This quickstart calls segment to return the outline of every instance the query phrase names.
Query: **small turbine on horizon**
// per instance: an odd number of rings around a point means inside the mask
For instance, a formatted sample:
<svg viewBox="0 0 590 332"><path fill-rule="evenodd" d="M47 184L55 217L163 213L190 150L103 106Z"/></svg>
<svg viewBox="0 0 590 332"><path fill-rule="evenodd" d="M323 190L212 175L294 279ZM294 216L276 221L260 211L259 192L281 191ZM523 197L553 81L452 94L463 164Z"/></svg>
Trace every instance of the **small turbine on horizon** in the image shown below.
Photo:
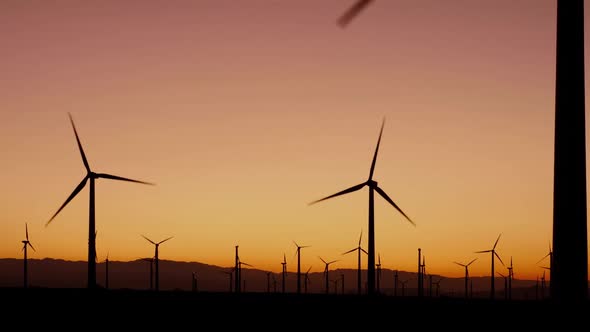
<svg viewBox="0 0 590 332"><path fill-rule="evenodd" d="M29 224L25 223L26 237L26 239L22 241L23 245L22 252L23 250L24 256L24 261L23 259L24 265L24 276L23 274L24 280L24 285L23 283L24 288L28 288L28 262L27 247L29 247L35 251L36 251L32 244L30 243L29 238L28 229L28 225Z"/></svg>
<svg viewBox="0 0 590 332"><path fill-rule="evenodd" d="M300 294L301 292L301 278L300 259L300 253L302 248L306 248L310 246L300 246L294 241L293 241L297 249L296 248L297 262L297 294Z"/></svg>
<svg viewBox="0 0 590 332"><path fill-rule="evenodd" d="M365 250L361 247L362 233L362 228L361 231L357 247L350 250L341 255L345 255L351 253L355 251L358 251L357 258L357 291L359 295L362 293L362 287L361 270L362 272L361 263L361 252L368 254L366 250Z"/></svg>
<svg viewBox="0 0 590 332"><path fill-rule="evenodd" d="M174 237L170 237L159 242L155 242L143 235L140 235L155 246L155 253L154 257L155 263L155 290L159 292L159 245L173 238Z"/></svg>
<svg viewBox="0 0 590 332"><path fill-rule="evenodd" d="M325 260L320 257L319 258L325 265L324 273L325 277L325 290L327 295L329 292L329 265L338 261L339 260L332 260L334 261L326 262Z"/></svg>
<svg viewBox="0 0 590 332"><path fill-rule="evenodd" d="M464 282L465 292L465 298L468 298L468 288L469 274L468 269L469 265L470 265L478 259L476 258L466 264L455 262L454 263L465 268L465 278Z"/></svg>
<svg viewBox="0 0 590 332"><path fill-rule="evenodd" d="M491 283L490 296L492 300L495 298L495 282L494 265L496 256L503 266L505 266L499 255L498 255L496 251L496 247L500 238L501 234L500 234L495 242L493 247L489 250L478 251L474 253L491 253Z"/></svg>

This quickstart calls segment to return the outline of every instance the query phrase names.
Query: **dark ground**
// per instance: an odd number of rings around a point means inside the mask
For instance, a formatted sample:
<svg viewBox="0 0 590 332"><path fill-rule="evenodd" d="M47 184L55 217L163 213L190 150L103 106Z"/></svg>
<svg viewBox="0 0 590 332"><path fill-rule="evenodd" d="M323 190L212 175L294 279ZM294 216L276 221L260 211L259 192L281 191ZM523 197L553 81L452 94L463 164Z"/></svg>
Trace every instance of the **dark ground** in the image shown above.
<svg viewBox="0 0 590 332"><path fill-rule="evenodd" d="M21 315L26 314L31 323L40 323L42 327L67 327L79 330L93 330L100 326L110 326L114 331L130 324L154 328L166 324L185 326L191 330L226 330L230 327L242 326L244 330L279 330L285 328L289 331L301 327L328 327L332 330L348 330L354 327L373 327L391 331L398 323L401 330L451 327L459 329L482 330L512 330L517 326L529 328L538 327L545 330L554 325L560 326L559 331L586 330L590 319L589 303L557 303L547 300L541 301L469 300L442 297L434 298L311 294L247 293L238 294L226 293L176 291L112 290L63 289L53 288L0 288L0 296L4 309L5 321L23 322ZM89 327L81 328L89 323Z"/></svg>

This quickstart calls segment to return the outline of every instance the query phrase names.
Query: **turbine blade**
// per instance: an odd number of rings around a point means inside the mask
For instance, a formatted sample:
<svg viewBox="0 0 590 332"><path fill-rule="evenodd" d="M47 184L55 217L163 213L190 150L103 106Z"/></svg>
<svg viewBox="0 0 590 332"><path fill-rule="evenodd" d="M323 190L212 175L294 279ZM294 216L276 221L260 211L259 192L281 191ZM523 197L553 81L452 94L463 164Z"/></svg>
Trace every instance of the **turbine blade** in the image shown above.
<svg viewBox="0 0 590 332"><path fill-rule="evenodd" d="M334 260L332 261L327 263L328 265L334 263L338 261L339 260Z"/></svg>
<svg viewBox="0 0 590 332"><path fill-rule="evenodd" d="M361 248L360 249L361 251L368 255L368 252L365 250Z"/></svg>
<svg viewBox="0 0 590 332"><path fill-rule="evenodd" d="M541 259L537 262L535 263L537 264L544 260L546 257L550 256L550 253L549 253L546 255Z"/></svg>
<svg viewBox="0 0 590 332"><path fill-rule="evenodd" d="M97 177L101 178L105 178L109 179L116 180L131 182L149 185L156 185L153 183L147 182L131 179L117 176L103 173L96 173Z"/></svg>
<svg viewBox="0 0 590 332"><path fill-rule="evenodd" d="M416 226L416 224L401 210L387 194L380 188L376 186L375 189L382 197L386 200L403 215L412 225Z"/></svg>
<svg viewBox="0 0 590 332"><path fill-rule="evenodd" d="M473 253L485 253L493 251L491 250L485 250L483 251L477 251Z"/></svg>
<svg viewBox="0 0 590 332"><path fill-rule="evenodd" d="M353 248L355 249L352 249L348 251L343 253L342 255L346 255L347 254L355 251L359 249L357 248Z"/></svg>
<svg viewBox="0 0 590 332"><path fill-rule="evenodd" d="M157 243L157 244L161 244L173 238L173 237L174 236L170 237Z"/></svg>
<svg viewBox="0 0 590 332"><path fill-rule="evenodd" d="M492 249L495 249L498 242L500 238L501 234L500 232L500 234L495 242L495 243Z"/></svg>
<svg viewBox="0 0 590 332"><path fill-rule="evenodd" d="M379 135L378 141L376 147L370 170L369 181L371 181L373 176L377 157L381 139L384 126L385 122L385 117L382 122L382 124Z"/></svg>
<svg viewBox="0 0 590 332"><path fill-rule="evenodd" d="M349 188L332 195L328 196L318 200L312 202L307 205L311 205L328 199L342 195L353 192L359 190L365 186L366 184L367 183L362 183Z"/></svg>
<svg viewBox="0 0 590 332"><path fill-rule="evenodd" d="M148 241L155 245L156 245L156 243L145 236L144 235L140 235Z"/></svg>
<svg viewBox="0 0 590 332"><path fill-rule="evenodd" d="M466 265L468 266L473 263L473 262L477 260L477 258L474 259L470 262Z"/></svg>
<svg viewBox="0 0 590 332"><path fill-rule="evenodd" d="M248 266L253 267L253 266L247 263L241 262L240 263L241 265L245 265Z"/></svg>
<svg viewBox="0 0 590 332"><path fill-rule="evenodd" d="M71 194L57 211L49 220L46 224L46 227L50 223L69 202L81 191L84 187L88 178L88 176L86 176L81 182L74 190Z"/></svg>
<svg viewBox="0 0 590 332"><path fill-rule="evenodd" d="M358 243L358 244L360 248L362 237L362 228L360 234L360 235Z"/></svg>
<svg viewBox="0 0 590 332"><path fill-rule="evenodd" d="M461 263L456 262L452 262L463 267L467 266Z"/></svg>
<svg viewBox="0 0 590 332"><path fill-rule="evenodd" d="M369 5L373 0L358 0L355 4L348 9L338 20L338 24L342 27L345 27Z"/></svg>
<svg viewBox="0 0 590 332"><path fill-rule="evenodd" d="M28 242L29 238L28 231L28 227L27 223L25 223L26 229L26 239Z"/></svg>
<svg viewBox="0 0 590 332"><path fill-rule="evenodd" d="M298 249L300 247L293 239L293 242L296 246Z"/></svg>
<svg viewBox="0 0 590 332"><path fill-rule="evenodd" d="M494 252L493 250L494 255L498 258L502 265L505 266L505 265L500 257L495 250Z"/></svg>
<svg viewBox="0 0 590 332"><path fill-rule="evenodd" d="M327 263L326 262L326 261L322 259L322 258L318 256L318 258L325 264L329 264Z"/></svg>
<svg viewBox="0 0 590 332"><path fill-rule="evenodd" d="M36 251L32 244L31 243L27 241L27 243L31 248L32 249L34 250L32 251Z"/></svg>
<svg viewBox="0 0 590 332"><path fill-rule="evenodd" d="M89 164L86 157L80 141L79 138L73 119L70 113L68 113L69 118L73 128L81 156L85 167L88 173L92 172L90 170Z"/></svg>
<svg viewBox="0 0 590 332"><path fill-rule="evenodd" d="M309 273L310 269L311 271L312 266L310 266L307 271L306 274Z"/></svg>

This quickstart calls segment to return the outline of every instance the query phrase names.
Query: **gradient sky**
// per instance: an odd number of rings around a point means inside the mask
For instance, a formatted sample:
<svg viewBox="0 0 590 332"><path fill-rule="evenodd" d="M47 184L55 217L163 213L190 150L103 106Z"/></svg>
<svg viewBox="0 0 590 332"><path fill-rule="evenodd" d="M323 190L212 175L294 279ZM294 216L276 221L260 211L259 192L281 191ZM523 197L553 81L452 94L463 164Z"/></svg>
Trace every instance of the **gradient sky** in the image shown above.
<svg viewBox="0 0 590 332"><path fill-rule="evenodd" d="M498 251L506 264L513 255L515 278L534 278L543 272L535 263L547 253L552 231L552 210L556 0L411 0L377 1L347 29L337 27L336 18L354 1L335 0L53 1L0 1L0 148L2 164L0 175L0 257L20 257L25 221L36 250L30 257L87 260L88 189L83 190L48 227L44 225L86 174L67 115L71 111L91 166L96 171L155 182L155 187L98 179L96 189L97 251L100 259L129 260L153 255L153 247L140 234L156 240L175 237L160 247L160 258L231 266L236 243L242 260L259 268L280 272L283 253L287 254L288 270L296 270L293 240L310 247L302 250L302 265L318 272L324 269L318 257L341 260L333 268L356 268L356 255L340 255L356 246L361 228L366 248L368 189L311 206L306 203L366 181L382 118L387 117L374 179L418 225L414 227L378 196L375 205L376 249L385 268L416 271L417 247L423 248L428 273L462 276L465 270L451 262L479 258L470 268L470 275L489 275L490 257L473 251L490 249L500 232Z"/></svg>

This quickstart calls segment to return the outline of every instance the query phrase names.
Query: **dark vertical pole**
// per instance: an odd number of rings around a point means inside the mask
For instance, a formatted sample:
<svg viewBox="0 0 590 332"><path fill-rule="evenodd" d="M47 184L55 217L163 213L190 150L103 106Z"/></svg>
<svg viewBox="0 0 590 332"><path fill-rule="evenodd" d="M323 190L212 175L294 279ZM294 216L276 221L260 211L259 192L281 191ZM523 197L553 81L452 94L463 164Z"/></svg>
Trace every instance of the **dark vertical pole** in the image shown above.
<svg viewBox="0 0 590 332"><path fill-rule="evenodd" d="M95 245L95 179L93 175L90 175L89 212L89 231L88 254L88 268L87 287L92 289L96 287L96 264L95 260L96 256Z"/></svg>
<svg viewBox="0 0 590 332"><path fill-rule="evenodd" d="M418 272L417 281L418 295L421 296L422 296L422 286L421 288L422 280L422 275L421 252L421 248L418 248Z"/></svg>
<svg viewBox="0 0 590 332"><path fill-rule="evenodd" d="M239 262L238 247L236 244L235 249L235 292L238 293L240 292L240 285L239 266Z"/></svg>
<svg viewBox="0 0 590 332"><path fill-rule="evenodd" d="M155 246L155 290L158 291L159 291L159 259L158 252L159 246L157 243Z"/></svg>
<svg viewBox="0 0 590 332"><path fill-rule="evenodd" d="M398 284L398 272L396 269L394 276L394 296L397 296Z"/></svg>
<svg viewBox="0 0 590 332"><path fill-rule="evenodd" d="M491 252L491 286L490 293L491 291L490 297L493 301L495 297L495 287L494 268L494 263L495 259L494 254L495 253L493 249Z"/></svg>
<svg viewBox="0 0 590 332"><path fill-rule="evenodd" d="M559 301L566 300L582 301L588 298L588 270L586 174L585 121L584 9L584 0L557 0L556 77L555 104L554 181L553 230L554 258L551 274L551 297Z"/></svg>
<svg viewBox="0 0 590 332"><path fill-rule="evenodd" d="M359 296L362 292L361 269L361 255L362 251L359 245L358 252L358 261L357 278L357 282L358 294Z"/></svg>
<svg viewBox="0 0 590 332"><path fill-rule="evenodd" d="M27 254L27 243L23 241L24 245L24 288L28 288L28 264L27 259L28 261Z"/></svg>
<svg viewBox="0 0 590 332"><path fill-rule="evenodd" d="M301 247L298 247L297 250L297 294L300 294L301 292L300 273L300 251Z"/></svg>
<svg viewBox="0 0 590 332"><path fill-rule="evenodd" d="M375 250L374 209L374 189L372 184L369 188L369 213L368 238L368 258L367 281L367 291L369 295L373 295L375 288Z"/></svg>
<svg viewBox="0 0 590 332"><path fill-rule="evenodd" d="M109 289L109 262L108 257L105 262L106 275L105 280L105 288L108 289Z"/></svg>

